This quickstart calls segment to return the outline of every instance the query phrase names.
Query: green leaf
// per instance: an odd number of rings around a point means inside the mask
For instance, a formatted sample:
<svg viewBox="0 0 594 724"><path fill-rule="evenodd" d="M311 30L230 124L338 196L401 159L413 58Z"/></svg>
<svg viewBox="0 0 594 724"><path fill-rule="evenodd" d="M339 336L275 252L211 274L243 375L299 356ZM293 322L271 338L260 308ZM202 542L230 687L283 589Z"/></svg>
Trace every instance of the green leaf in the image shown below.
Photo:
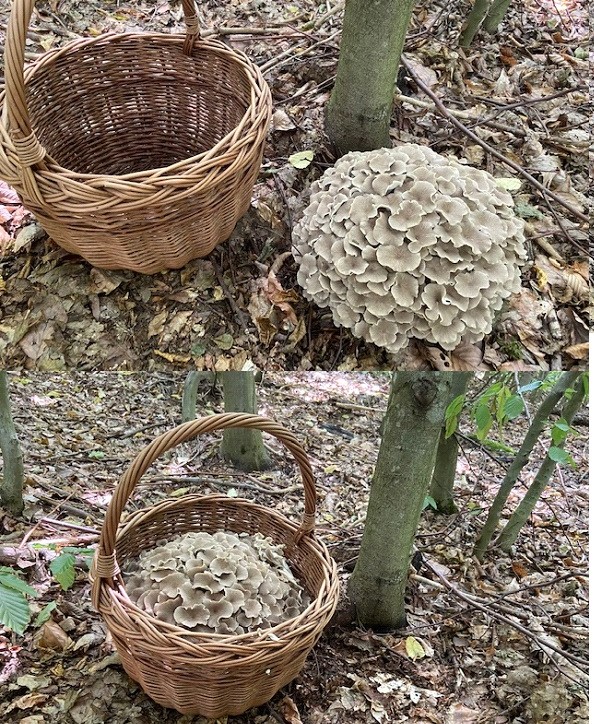
<svg viewBox="0 0 594 724"><path fill-rule="evenodd" d="M488 439L490 438L485 438L482 442L483 446L489 450L498 451L509 453L515 455L516 450L508 445L499 441Z"/></svg>
<svg viewBox="0 0 594 724"><path fill-rule="evenodd" d="M423 658L426 654L424 648L420 642L415 638L410 636L405 639L405 647L407 655L413 660L415 660L419 658Z"/></svg>
<svg viewBox="0 0 594 724"><path fill-rule="evenodd" d="M504 177L495 178L496 185L501 188L507 191L511 191L520 189L522 185L522 180L516 178Z"/></svg>
<svg viewBox="0 0 594 724"><path fill-rule="evenodd" d="M0 572L0 585L18 591L23 594L27 594L33 597L38 597L38 592L8 569L8 572Z"/></svg>
<svg viewBox="0 0 594 724"><path fill-rule="evenodd" d="M543 216L542 212L537 208L528 204L521 202L517 202L515 205L515 210L519 217L524 218L524 219L531 218L541 219Z"/></svg>
<svg viewBox="0 0 594 724"><path fill-rule="evenodd" d="M461 394L452 400L446 409L445 416L445 427L444 434L446 439L450 437L456 430L458 425L458 418L463 408L465 400L465 395Z"/></svg>
<svg viewBox="0 0 594 724"><path fill-rule="evenodd" d="M30 612L29 605L26 598L20 591L0 585L0 623L18 634L23 634L30 620Z"/></svg>
<svg viewBox="0 0 594 724"><path fill-rule="evenodd" d="M548 451L548 457L554 461L558 463L569 463L572 459L568 452L561 448L555 446L551 446Z"/></svg>
<svg viewBox="0 0 594 724"><path fill-rule="evenodd" d="M88 453L88 457L92 459L103 460L106 456L105 452L104 452L100 450L93 450Z"/></svg>
<svg viewBox="0 0 594 724"><path fill-rule="evenodd" d="M56 601L51 601L39 612L34 621L34 626L39 627L49 619L52 611L56 609L57 605Z"/></svg>
<svg viewBox="0 0 594 724"><path fill-rule="evenodd" d="M489 407L485 404L479 404L475 411L475 419L477 426L477 436L480 441L485 439L492 425L493 419Z"/></svg>
<svg viewBox="0 0 594 724"><path fill-rule="evenodd" d="M518 392L522 394L533 391L537 389L543 385L543 380L535 380L531 382L518 388Z"/></svg>
<svg viewBox="0 0 594 724"><path fill-rule="evenodd" d="M63 590L67 590L71 588L75 579L75 568L74 570L75 556L71 553L62 553L50 563L50 570L60 585Z"/></svg>
<svg viewBox="0 0 594 724"><path fill-rule="evenodd" d="M517 395L513 395L513 396L507 399L504 404L504 413L508 420L512 420L518 417L523 413L524 409L524 405L521 398Z"/></svg>
<svg viewBox="0 0 594 724"><path fill-rule="evenodd" d="M432 509L437 510L437 506L436 502L433 497L426 495L424 501L423 506L423 510L429 507L434 508Z"/></svg>
<svg viewBox="0 0 594 724"><path fill-rule="evenodd" d="M314 157L314 152L310 150L305 150L292 154L288 159L289 163L296 168L303 169L309 166Z"/></svg>

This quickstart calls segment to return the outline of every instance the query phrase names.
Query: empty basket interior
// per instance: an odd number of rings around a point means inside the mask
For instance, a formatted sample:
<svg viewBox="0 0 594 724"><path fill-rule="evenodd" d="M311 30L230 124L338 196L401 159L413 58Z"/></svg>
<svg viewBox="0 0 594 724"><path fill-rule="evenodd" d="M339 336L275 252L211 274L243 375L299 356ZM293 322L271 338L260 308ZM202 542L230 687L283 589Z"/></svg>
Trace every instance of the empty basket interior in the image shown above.
<svg viewBox="0 0 594 724"><path fill-rule="evenodd" d="M27 98L34 130L52 158L62 167L80 173L119 175L165 167L209 150L239 125L251 102L251 84L245 67L230 54L198 42L191 58L182 53L183 39L178 36L147 35L130 37L111 37L78 47L36 69L27 82Z"/></svg>

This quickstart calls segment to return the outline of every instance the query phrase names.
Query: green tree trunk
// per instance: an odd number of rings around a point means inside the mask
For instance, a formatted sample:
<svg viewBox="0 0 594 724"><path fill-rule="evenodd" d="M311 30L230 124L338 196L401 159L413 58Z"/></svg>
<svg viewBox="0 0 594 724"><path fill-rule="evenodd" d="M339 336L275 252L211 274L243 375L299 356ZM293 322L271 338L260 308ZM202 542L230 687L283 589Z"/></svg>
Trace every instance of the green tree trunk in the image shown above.
<svg viewBox="0 0 594 724"><path fill-rule="evenodd" d="M445 426L442 427L429 494L435 502L439 513L446 514L452 514L457 512L457 508L453 499L453 489L455 478L458 455L458 442L454 434L445 438ZM448 404L455 398L464 394L472 374L468 372L453 372L452 376L451 397Z"/></svg>
<svg viewBox="0 0 594 724"><path fill-rule="evenodd" d="M522 470L528 462L530 454L547 423L548 418L567 389L573 385L580 373L576 372L564 372L547 396L543 400L534 415L533 420L521 445L514 459L510 465L498 492L490 509L487 519L475 546L474 553L478 559L482 559L498 525L504 505Z"/></svg>
<svg viewBox="0 0 594 724"><path fill-rule="evenodd" d="M236 468L246 471L264 470L271 467L271 463L263 442L262 433L257 430L238 428L224 430L221 451L224 458L233 464ZM245 372L231 371L220 374L223 386L225 412L243 412L257 414L255 378L253 372Z"/></svg>
<svg viewBox="0 0 594 724"><path fill-rule="evenodd" d="M0 482L0 501L13 515L19 515L24 507L23 497L24 475L22 453L11 413L8 389L7 371L0 370L0 449L3 461L3 476Z"/></svg>
<svg viewBox="0 0 594 724"><path fill-rule="evenodd" d="M501 23L511 3L511 0L493 0L482 26L485 31L492 34L496 32L500 23Z"/></svg>
<svg viewBox="0 0 594 724"><path fill-rule="evenodd" d="M185 422L196 418L197 408L197 393L200 383L206 379L214 387L216 376L214 372L206 371L189 371L186 377L183 385L182 402L182 421Z"/></svg>
<svg viewBox="0 0 594 724"><path fill-rule="evenodd" d="M460 36L459 43L462 48L468 48L471 44L478 30L481 26L487 15L490 9L491 4L491 0L475 0L463 26Z"/></svg>
<svg viewBox="0 0 594 724"><path fill-rule="evenodd" d="M350 583L350 595L362 624L382 631L405 625L404 596L414 537L433 470L439 437L443 423L445 410L451 398L452 373L401 372L393 377L377 463L371 485L370 497L360 553Z"/></svg>
<svg viewBox="0 0 594 724"><path fill-rule="evenodd" d="M326 128L331 141L341 153L356 150L369 150L391 146L389 131L393 105L394 87L401 55L415 0L346 0L342 37L336 81L328 106Z"/></svg>
<svg viewBox="0 0 594 724"><path fill-rule="evenodd" d="M539 470L521 502L511 516L496 542L502 551L509 552L516 540L521 529L528 520L533 510L549 481L557 463L547 454ZM574 386L574 394L563 407L562 416L569 426L573 419L582 404L585 396L585 389L583 379L579 378ZM563 449L565 444L565 439L554 446Z"/></svg>

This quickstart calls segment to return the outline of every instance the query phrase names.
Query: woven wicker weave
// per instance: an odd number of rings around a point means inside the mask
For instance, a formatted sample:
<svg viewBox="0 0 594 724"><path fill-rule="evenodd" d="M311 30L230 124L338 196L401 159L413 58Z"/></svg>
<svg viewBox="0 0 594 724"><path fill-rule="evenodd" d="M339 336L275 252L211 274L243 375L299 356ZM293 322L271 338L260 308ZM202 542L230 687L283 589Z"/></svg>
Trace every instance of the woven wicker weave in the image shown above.
<svg viewBox="0 0 594 724"><path fill-rule="evenodd" d="M199 714L212 718L241 713L268 700L285 684L297 676L309 652L318 639L336 607L339 591L336 567L325 546L314 535L316 493L313 475L306 454L295 436L273 421L255 415L227 413L214 415L183 424L157 438L138 455L121 478L107 511L91 575L93 604L105 620L126 671L157 702L185 714ZM214 532L218 530L253 533L259 532L286 546L285 554L293 571L311 596L312 602L302 614L272 628L241 635L224 635L197 633L160 621L132 604L124 589L120 565L163 540L191 531ZM118 529L122 512L140 478L156 458L167 450L202 433L233 427L245 427L263 430L278 438L291 452L299 467L305 494L305 509L300 524L292 523L278 513L247 500L218 495L190 495L160 503L132 514L124 526Z"/></svg>
<svg viewBox="0 0 594 724"><path fill-rule="evenodd" d="M112 34L74 41L44 54L23 72L26 34L35 0L14 0L7 32L5 59L5 92L0 95L3 110L0 126L0 176L16 189L26 207L31 210L54 241L99 267L127 269L148 273L183 266L188 260L208 254L217 244L229 237L238 219L247 210L262 157L264 142L271 116L271 94L259 70L244 55L215 40L200 39L194 0L182 0L187 28L186 35L150 33Z"/></svg>

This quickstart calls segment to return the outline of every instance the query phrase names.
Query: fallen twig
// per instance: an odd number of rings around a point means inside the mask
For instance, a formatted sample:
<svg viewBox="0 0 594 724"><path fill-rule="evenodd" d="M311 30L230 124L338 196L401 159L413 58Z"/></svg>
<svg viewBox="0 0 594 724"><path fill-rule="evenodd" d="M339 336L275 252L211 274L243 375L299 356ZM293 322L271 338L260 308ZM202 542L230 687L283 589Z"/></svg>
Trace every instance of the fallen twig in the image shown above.
<svg viewBox="0 0 594 724"><path fill-rule="evenodd" d="M526 627L509 617L493 609L488 601L482 602L478 597L468 593L459 588L451 582L423 557L423 565L449 590L458 598L463 601L493 618L514 628L522 633L532 640L540 649L550 657L549 651L552 651L569 662L579 670L582 675L587 676L587 672L588 662L580 657L574 655L561 649L555 645L543 639Z"/></svg>
<svg viewBox="0 0 594 724"><path fill-rule="evenodd" d="M401 61L415 83L433 102L437 111L481 147L514 170L540 191L545 199L550 198L558 203L583 222L588 223L589 219L587 215L580 211L548 189L533 176L519 165L495 149L470 130L451 113L437 96L415 73L412 66L403 55Z"/></svg>

